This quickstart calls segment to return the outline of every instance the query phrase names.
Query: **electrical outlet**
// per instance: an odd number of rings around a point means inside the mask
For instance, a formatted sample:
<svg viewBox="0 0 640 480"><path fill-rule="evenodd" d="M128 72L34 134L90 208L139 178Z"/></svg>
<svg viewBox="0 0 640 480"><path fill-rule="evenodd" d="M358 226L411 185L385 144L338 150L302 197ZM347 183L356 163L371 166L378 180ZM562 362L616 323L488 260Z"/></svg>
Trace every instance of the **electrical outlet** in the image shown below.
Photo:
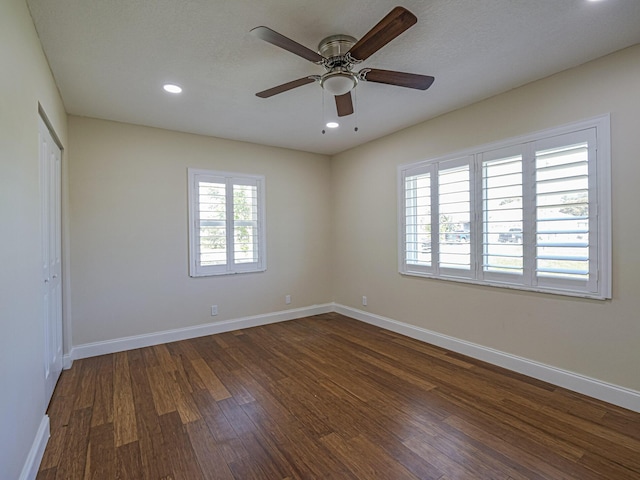
<svg viewBox="0 0 640 480"><path fill-rule="evenodd" d="M218 306L216 305L212 305L211 308L211 316L215 316L218 315Z"/></svg>
<svg viewBox="0 0 640 480"><path fill-rule="evenodd" d="M362 298L362 304L363 306L367 306L367 298L368 297L364 296Z"/></svg>
<svg viewBox="0 0 640 480"><path fill-rule="evenodd" d="M290 303L291 305L291 295L286 295L285 298L285 304L289 305Z"/></svg>

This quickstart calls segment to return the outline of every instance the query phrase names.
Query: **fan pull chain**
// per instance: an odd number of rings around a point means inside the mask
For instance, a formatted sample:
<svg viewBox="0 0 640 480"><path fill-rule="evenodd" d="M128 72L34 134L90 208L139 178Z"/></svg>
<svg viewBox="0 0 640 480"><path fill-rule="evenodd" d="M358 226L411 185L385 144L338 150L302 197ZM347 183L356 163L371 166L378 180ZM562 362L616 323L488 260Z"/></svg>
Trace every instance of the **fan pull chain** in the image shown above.
<svg viewBox="0 0 640 480"><path fill-rule="evenodd" d="M322 91L322 125L325 125L325 92L323 88ZM326 132L324 128L323 127L322 131L323 136Z"/></svg>
<svg viewBox="0 0 640 480"><path fill-rule="evenodd" d="M355 125L354 132L358 132L358 117L359 113L358 104L358 95L355 88L354 88L353 93L354 100L355 106Z"/></svg>

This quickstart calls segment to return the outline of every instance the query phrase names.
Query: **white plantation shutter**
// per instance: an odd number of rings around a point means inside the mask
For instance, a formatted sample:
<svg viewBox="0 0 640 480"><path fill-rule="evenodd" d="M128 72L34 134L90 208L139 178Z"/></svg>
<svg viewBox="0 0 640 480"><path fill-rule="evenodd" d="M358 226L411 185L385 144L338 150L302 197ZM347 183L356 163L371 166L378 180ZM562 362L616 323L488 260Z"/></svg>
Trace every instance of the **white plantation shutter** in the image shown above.
<svg viewBox="0 0 640 480"><path fill-rule="evenodd" d="M260 258L259 240L261 235L261 227L258 214L259 210L258 199L259 187L257 179L249 179L233 178L232 183L233 192L232 196L233 202L233 262L240 271L246 268L254 269Z"/></svg>
<svg viewBox="0 0 640 480"><path fill-rule="evenodd" d="M606 116L495 144L464 156L458 155L399 167L401 226L399 252L401 273L592 298L611 298L610 245L610 150L609 117Z"/></svg>
<svg viewBox="0 0 640 480"><path fill-rule="evenodd" d="M446 161L438 164L437 212L438 216L438 244L437 248L439 273L444 276L467 277L472 276L472 259L471 242L473 234L470 229L471 224L472 200L470 168L471 157Z"/></svg>
<svg viewBox="0 0 640 480"><path fill-rule="evenodd" d="M596 142L595 129L588 130L546 139L535 143L535 163L536 207L535 211L536 259L536 285L556 288L594 291L597 281L597 268L595 260L597 256L598 226L596 221L597 199L595 184L595 162L589 162L596 154Z"/></svg>
<svg viewBox="0 0 640 480"><path fill-rule="evenodd" d="M432 168L422 168L407 172L403 179L405 196L404 201L403 214L405 219L404 228L402 235L405 248L403 261L405 268L423 272L432 271L432 237L431 196Z"/></svg>
<svg viewBox="0 0 640 480"><path fill-rule="evenodd" d="M264 237L264 178L260 176L241 176L230 173L188 169L189 185L190 249L190 276L201 276L263 271L266 267Z"/></svg>
<svg viewBox="0 0 640 480"><path fill-rule="evenodd" d="M408 169L401 174L402 195L401 214L403 218L401 236L402 250L401 267L402 271L420 274L434 274L453 277L469 278L473 270L473 255L471 249L471 236L472 188L470 172L470 156Z"/></svg>
<svg viewBox="0 0 640 480"><path fill-rule="evenodd" d="M480 157L481 166L482 202L482 279L522 284L524 268L523 227L523 146L516 146L483 153Z"/></svg>
<svg viewBox="0 0 640 480"><path fill-rule="evenodd" d="M194 206L197 212L195 216L195 228L197 237L196 248L196 257L200 266L210 266L223 265L227 264L226 191L226 183L224 177L201 176L195 186L198 192L198 202Z"/></svg>

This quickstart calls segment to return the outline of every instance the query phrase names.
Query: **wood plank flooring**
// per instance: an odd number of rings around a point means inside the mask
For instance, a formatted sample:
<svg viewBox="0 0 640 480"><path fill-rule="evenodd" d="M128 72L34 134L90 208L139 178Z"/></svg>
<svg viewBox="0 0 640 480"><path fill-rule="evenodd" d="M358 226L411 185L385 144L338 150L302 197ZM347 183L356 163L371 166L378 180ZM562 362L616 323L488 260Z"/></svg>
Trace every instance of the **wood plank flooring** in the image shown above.
<svg viewBox="0 0 640 480"><path fill-rule="evenodd" d="M272 479L493 479L500 480L547 479L640 479L640 414L623 409L336 314L318 316L76 361L61 377L50 406L51 434L37 480L70 479L237 480Z"/></svg>

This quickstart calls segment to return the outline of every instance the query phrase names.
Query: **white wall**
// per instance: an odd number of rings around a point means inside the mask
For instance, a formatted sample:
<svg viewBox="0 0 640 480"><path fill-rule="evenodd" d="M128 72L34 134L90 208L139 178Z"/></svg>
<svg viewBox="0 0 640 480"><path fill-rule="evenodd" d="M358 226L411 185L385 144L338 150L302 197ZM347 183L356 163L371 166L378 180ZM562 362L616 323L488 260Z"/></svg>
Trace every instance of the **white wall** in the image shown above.
<svg viewBox="0 0 640 480"><path fill-rule="evenodd" d="M640 178L640 46L635 46L579 67L536 82L399 132L336 156L332 159L333 219L333 294L337 303L379 315L631 389L640 390L640 257L638 242L640 235L640 190L637 185ZM401 276L397 264L397 165L432 158L475 146L580 120L611 112L613 215L613 301L596 301ZM362 295L368 295L368 307L361 307Z"/></svg>
<svg viewBox="0 0 640 480"><path fill-rule="evenodd" d="M69 121L70 207L73 344L77 345L200 325L330 302L332 298L329 273L330 159L325 156L113 122L70 116ZM187 167L266 175L267 272L212 277L190 278L188 272ZM219 316L211 317L209 307L218 304ZM284 304L286 294L292 297L291 305Z"/></svg>
<svg viewBox="0 0 640 480"><path fill-rule="evenodd" d="M2 330L0 337L0 478L9 480L18 479L47 407L44 390L44 330L42 316L40 255L41 247L38 150L38 103L42 105L62 142L66 145L66 116L24 0L3 0L0 5L0 178L0 323Z"/></svg>

